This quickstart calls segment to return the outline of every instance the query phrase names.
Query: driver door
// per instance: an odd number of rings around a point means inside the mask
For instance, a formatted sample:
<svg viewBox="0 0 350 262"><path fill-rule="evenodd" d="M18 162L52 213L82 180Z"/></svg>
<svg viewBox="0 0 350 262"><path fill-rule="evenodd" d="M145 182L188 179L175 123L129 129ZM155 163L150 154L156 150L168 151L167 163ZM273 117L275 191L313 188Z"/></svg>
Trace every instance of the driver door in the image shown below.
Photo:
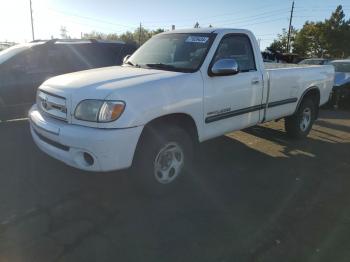
<svg viewBox="0 0 350 262"><path fill-rule="evenodd" d="M212 61L211 65L221 59L235 59L238 64L239 73L234 75L224 76L209 76L207 73L204 77L204 114L205 136L208 138L215 137L224 133L254 125L259 122L263 90L263 81L262 74L257 70L251 41L247 35L239 34L229 34L224 36L220 43Z"/></svg>

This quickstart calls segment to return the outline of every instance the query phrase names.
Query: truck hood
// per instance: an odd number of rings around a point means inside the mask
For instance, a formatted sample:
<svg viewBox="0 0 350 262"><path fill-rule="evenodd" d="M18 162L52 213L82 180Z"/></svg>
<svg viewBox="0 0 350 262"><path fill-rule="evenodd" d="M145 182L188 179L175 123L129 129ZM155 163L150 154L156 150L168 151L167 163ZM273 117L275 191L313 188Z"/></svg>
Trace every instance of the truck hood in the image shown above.
<svg viewBox="0 0 350 262"><path fill-rule="evenodd" d="M119 89L138 85L142 83L146 83L163 79L177 76L184 73L159 70L139 68L124 66L115 66L111 67L108 67L83 71L61 75L51 78L43 83L40 89L73 100L73 105L75 101L80 101L84 99L104 99L111 94Z"/></svg>
<svg viewBox="0 0 350 262"><path fill-rule="evenodd" d="M336 72L335 75L334 85L337 86L341 86L346 84L350 84L350 73L340 72Z"/></svg>

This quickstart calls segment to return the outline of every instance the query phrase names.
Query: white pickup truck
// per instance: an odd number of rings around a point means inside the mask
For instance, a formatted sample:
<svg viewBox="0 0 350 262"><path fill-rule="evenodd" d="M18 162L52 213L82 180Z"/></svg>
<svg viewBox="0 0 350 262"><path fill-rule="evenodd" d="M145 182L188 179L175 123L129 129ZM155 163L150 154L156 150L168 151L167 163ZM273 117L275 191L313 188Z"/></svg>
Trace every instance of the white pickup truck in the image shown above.
<svg viewBox="0 0 350 262"><path fill-rule="evenodd" d="M154 36L131 56L126 58L124 65L78 72L54 77L43 83L37 91L37 102L31 109L29 114L32 137L40 149L55 158L73 167L90 171L111 171L132 167L132 174L145 185L153 190L164 190L178 183L179 179L188 170L196 144L232 131L241 129L268 121L285 118L286 133L294 137L301 138L307 136L318 114L319 106L327 102L332 88L334 77L334 70L332 66L307 66L272 64L264 65L256 39L250 31L235 29L217 29L209 28L171 31Z"/></svg>

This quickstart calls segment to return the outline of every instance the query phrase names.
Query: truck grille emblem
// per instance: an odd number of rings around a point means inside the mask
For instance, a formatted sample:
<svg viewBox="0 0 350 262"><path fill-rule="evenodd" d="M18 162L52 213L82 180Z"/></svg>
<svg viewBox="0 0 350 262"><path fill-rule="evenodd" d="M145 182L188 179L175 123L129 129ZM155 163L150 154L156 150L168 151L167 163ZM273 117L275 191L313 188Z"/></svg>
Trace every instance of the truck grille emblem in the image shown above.
<svg viewBox="0 0 350 262"><path fill-rule="evenodd" d="M46 95L42 101L42 107L47 110L48 108L48 102L47 104L48 100L48 98Z"/></svg>

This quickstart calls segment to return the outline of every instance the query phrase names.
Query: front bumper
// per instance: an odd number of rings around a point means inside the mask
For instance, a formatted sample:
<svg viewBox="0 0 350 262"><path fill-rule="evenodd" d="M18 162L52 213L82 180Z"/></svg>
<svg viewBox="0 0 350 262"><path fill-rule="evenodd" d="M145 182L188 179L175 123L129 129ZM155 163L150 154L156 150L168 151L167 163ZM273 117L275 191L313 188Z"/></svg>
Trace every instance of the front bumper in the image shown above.
<svg viewBox="0 0 350 262"><path fill-rule="evenodd" d="M143 128L142 126L123 129L103 129L93 128L70 124L47 116L39 111L35 104L29 112L30 126L32 136L34 141L39 148L50 156L63 162L70 166L89 171L109 171L127 168L131 166L137 143ZM90 156L87 159L86 155Z"/></svg>

